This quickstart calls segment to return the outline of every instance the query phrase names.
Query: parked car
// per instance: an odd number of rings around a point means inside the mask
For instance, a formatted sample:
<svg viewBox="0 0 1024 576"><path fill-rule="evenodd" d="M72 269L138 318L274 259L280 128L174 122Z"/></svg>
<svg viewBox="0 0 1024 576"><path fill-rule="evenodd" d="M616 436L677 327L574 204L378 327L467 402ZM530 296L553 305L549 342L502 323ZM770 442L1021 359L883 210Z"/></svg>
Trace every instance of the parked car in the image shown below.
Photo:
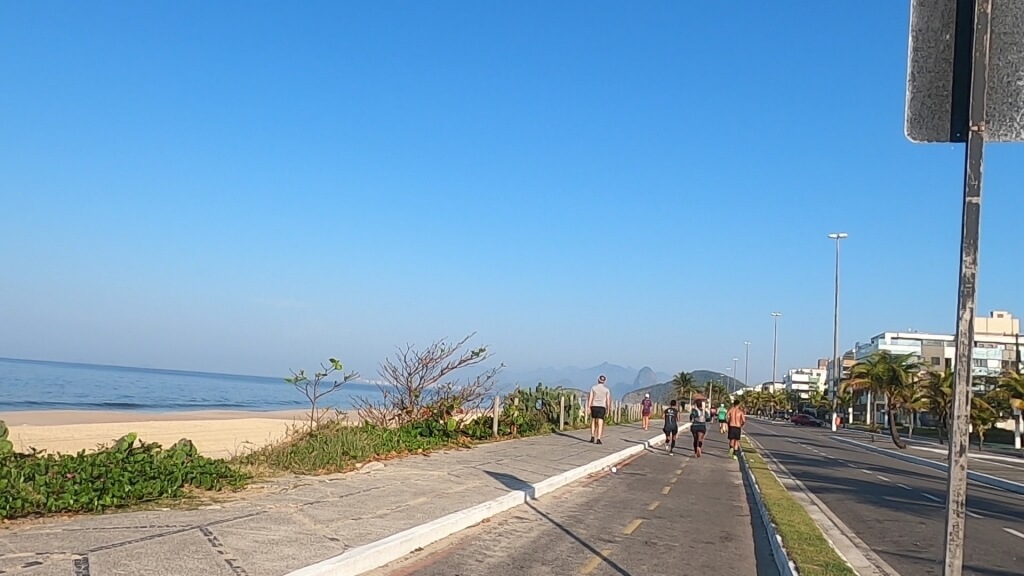
<svg viewBox="0 0 1024 576"><path fill-rule="evenodd" d="M790 420L794 425L809 426L820 427L824 426L824 422L807 414L795 414Z"/></svg>

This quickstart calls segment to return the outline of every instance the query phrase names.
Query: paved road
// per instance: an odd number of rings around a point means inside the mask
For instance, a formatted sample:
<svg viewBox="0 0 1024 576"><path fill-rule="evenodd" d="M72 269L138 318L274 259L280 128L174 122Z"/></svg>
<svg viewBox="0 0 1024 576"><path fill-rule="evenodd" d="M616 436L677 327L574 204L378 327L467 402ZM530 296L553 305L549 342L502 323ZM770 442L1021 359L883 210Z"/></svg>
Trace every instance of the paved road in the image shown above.
<svg viewBox="0 0 1024 576"><path fill-rule="evenodd" d="M702 459L650 451L618 471L569 488L509 512L414 555L374 572L373 576L469 576L483 574L549 575L558 574L661 576L684 574L778 575L756 512L751 512L737 463L725 457L726 444L712 431L707 453ZM516 479L505 478L512 488Z"/></svg>
<svg viewBox="0 0 1024 576"><path fill-rule="evenodd" d="M833 440L830 430L805 428L784 424L769 424L752 420L745 431L760 443L877 554L902 576L941 575L945 534L946 474ZM1024 497L971 483L968 495L969 515L965 545L965 574L977 576L1019 576L1024 573Z"/></svg>
<svg viewBox="0 0 1024 576"><path fill-rule="evenodd" d="M996 451L987 450L979 452L976 444L972 443L969 454L969 466L971 470L1019 483L1024 485L1024 460L1019 455L1000 450ZM914 456L943 463L947 462L947 455L948 447L931 440L911 439L904 438L908 446L907 453ZM854 430L843 430L841 435L860 441L870 443L874 442L877 446L889 449L896 449L890 438L887 434L875 434Z"/></svg>

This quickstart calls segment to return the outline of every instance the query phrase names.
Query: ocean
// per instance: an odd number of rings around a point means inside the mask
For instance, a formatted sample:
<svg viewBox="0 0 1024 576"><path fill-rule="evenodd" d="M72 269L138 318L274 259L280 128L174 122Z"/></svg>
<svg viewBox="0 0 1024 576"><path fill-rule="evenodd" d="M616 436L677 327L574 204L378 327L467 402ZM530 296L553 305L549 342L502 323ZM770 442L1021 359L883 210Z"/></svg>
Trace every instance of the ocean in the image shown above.
<svg viewBox="0 0 1024 576"><path fill-rule="evenodd" d="M281 378L247 376L27 360L0 359L0 411L49 410L126 410L155 412L205 410L237 410L260 411L301 409L309 407L304 396ZM361 383L350 383L325 399L324 407L351 408L355 397L380 398L376 385Z"/></svg>

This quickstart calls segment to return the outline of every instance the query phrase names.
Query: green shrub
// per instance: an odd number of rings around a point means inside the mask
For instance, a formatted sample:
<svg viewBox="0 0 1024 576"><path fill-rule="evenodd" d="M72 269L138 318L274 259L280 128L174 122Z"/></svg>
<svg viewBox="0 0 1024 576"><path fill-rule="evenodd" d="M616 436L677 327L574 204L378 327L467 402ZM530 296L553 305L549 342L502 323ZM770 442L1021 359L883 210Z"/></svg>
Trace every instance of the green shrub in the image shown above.
<svg viewBox="0 0 1024 576"><path fill-rule="evenodd" d="M13 453L13 443L8 439L9 431L6 422L0 421L0 457L4 457Z"/></svg>
<svg viewBox="0 0 1024 576"><path fill-rule="evenodd" d="M187 489L219 490L244 486L249 477L226 462L201 456L190 441L182 440L166 450L154 443L137 443L136 434L128 434L110 447L93 452L82 451L73 455L50 455L37 452L29 454L0 453L0 520L38 514L72 512L93 512L156 500L184 497Z"/></svg>
<svg viewBox="0 0 1024 576"><path fill-rule="evenodd" d="M461 437L457 431L449 432L447 425L431 424L423 421L398 428L387 428L369 424L352 426L341 423L329 423L311 431L304 431L288 440L279 444L268 446L240 458L240 463L252 466L264 466L272 469L299 474L320 474L342 472L352 469L357 463L404 454L423 452L461 444Z"/></svg>

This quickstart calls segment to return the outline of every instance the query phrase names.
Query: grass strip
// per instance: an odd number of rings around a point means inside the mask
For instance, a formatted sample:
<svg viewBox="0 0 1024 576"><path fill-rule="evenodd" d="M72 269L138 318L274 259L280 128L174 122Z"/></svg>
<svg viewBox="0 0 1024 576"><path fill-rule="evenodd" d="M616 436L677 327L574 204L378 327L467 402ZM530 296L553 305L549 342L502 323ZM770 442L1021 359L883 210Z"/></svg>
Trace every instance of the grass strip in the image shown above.
<svg viewBox="0 0 1024 576"><path fill-rule="evenodd" d="M744 439L744 454L747 464L755 478L770 519L775 525L790 558L796 566L801 576L857 576L857 574L833 548L818 526L801 504L794 499L787 489L783 486L748 440Z"/></svg>

